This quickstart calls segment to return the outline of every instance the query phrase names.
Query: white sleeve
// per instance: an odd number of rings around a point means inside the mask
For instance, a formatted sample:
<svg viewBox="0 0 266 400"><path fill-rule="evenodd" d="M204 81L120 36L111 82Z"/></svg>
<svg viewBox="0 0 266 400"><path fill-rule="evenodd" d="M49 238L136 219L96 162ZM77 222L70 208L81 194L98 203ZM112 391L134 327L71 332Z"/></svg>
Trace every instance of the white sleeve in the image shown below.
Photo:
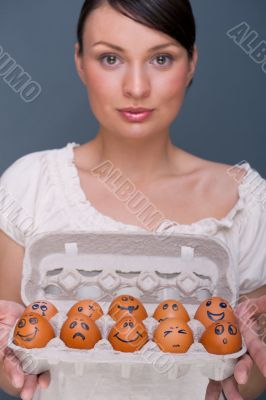
<svg viewBox="0 0 266 400"><path fill-rule="evenodd" d="M240 234L239 251L240 294L249 293L261 287L266 284L266 181L257 173L256 186L250 184L250 189L249 198L251 199L248 203L244 212L244 217L241 224Z"/></svg>
<svg viewBox="0 0 266 400"><path fill-rule="evenodd" d="M40 152L35 152L22 157L16 161L7 169L5 171L0 178L0 229L15 241L24 247L27 235L30 235L33 229L34 221L33 217L34 213L34 201L36 190L36 185L38 182L40 165L39 158Z"/></svg>

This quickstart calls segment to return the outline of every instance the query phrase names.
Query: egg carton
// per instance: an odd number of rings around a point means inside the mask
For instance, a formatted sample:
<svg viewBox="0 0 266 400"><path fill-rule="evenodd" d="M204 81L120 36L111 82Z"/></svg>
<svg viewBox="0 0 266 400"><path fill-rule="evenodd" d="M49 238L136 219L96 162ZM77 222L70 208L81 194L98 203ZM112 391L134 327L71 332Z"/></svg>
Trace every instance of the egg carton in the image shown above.
<svg viewBox="0 0 266 400"><path fill-rule="evenodd" d="M9 346L20 360L25 372L37 374L50 369L55 382L54 391L58 391L58 397L69 384L67 392L70 399L76 384L76 391L89 384L92 391L92 398L101 399L93 394L103 378L105 384L114 391L116 399L129 398L122 383L128 381L126 386L134 398L140 393L140 398L145 400L150 398L161 399L159 389L165 388L168 399L172 399L176 393L176 382L193 370L208 379L221 380L232 375L237 358L246 352L245 341L240 352L227 355L214 355L207 352L199 341L204 328L200 322L194 319L194 313L201 302L209 296L225 297L234 308L238 298L238 288L237 269L233 262L229 249L222 241L205 236L195 235L151 233L81 232L53 232L39 235L31 238L26 249L23 268L21 291L22 299L26 306L36 300L45 299L52 302L60 312L50 320L58 337L51 340L45 348L35 349L27 349L21 348L12 343L13 330L10 335ZM125 353L114 350L107 339L108 333L115 322L107 314L108 308L113 298L121 294L131 294L142 301L148 313L148 318L143 322L148 331L149 340L141 350L133 353ZM155 308L161 301L170 298L180 300L186 308L191 318L188 324L192 329L195 341L185 354L163 353L152 340L153 332L158 323L152 317ZM67 311L77 300L91 298L98 302L105 313L97 322L102 334L102 339L90 350L69 349L59 338L60 327L66 318Z"/></svg>

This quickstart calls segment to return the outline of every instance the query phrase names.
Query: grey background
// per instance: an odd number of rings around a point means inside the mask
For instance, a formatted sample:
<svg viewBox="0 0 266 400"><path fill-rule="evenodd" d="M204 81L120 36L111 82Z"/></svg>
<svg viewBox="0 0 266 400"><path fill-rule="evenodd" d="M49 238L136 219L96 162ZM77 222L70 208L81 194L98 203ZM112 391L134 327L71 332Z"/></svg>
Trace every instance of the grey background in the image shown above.
<svg viewBox="0 0 266 400"><path fill-rule="evenodd" d="M178 146L203 158L233 164L245 159L266 178L265 146L266 140L265 136L266 116L265 108L266 94L266 75L258 65L226 35L227 30L244 21L259 34L260 40L266 40L266 0L191 0L197 22L199 58L197 73L180 114L171 128L172 141ZM22 155L35 151L64 146L68 142L82 143L94 138L98 125L90 110L85 90L76 73L73 58L76 24L83 0L22 0L0 0L0 44L32 78L42 86L42 93L33 103L26 103L0 78L0 174L13 162ZM0 394L0 399L8 399L4 394Z"/></svg>

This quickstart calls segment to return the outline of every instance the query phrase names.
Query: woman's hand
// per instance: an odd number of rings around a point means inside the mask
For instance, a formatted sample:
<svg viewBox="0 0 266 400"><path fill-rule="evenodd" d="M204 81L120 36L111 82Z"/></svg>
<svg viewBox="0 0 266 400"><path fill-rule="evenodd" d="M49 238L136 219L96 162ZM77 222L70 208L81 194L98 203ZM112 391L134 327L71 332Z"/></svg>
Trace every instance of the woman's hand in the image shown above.
<svg viewBox="0 0 266 400"><path fill-rule="evenodd" d="M20 392L20 397L24 400L31 400L38 385L42 388L47 388L50 381L50 376L48 371L41 374L40 375L26 374L22 370L20 362L15 356L11 349L7 348L9 334L17 319L21 316L24 311L24 307L16 302L0 300L0 362L2 363L5 374L12 386Z"/></svg>
<svg viewBox="0 0 266 400"><path fill-rule="evenodd" d="M239 359L235 367L234 376L228 378L221 382L217 382L210 380L207 390L205 400L218 400L222 390L228 400L244 400L239 391L238 383L240 385L245 385L248 381L250 374L255 362L259 370L264 377L264 381L259 390L263 390L263 384L266 390L266 305L266 295L252 299L248 299L237 306L236 311L241 332L245 340L248 352Z"/></svg>

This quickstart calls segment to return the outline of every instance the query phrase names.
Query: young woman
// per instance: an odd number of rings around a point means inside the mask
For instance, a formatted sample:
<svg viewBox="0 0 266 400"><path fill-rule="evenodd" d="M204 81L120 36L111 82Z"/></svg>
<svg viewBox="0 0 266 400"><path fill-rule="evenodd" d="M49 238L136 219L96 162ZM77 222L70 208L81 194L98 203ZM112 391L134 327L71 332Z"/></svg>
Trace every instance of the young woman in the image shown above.
<svg viewBox="0 0 266 400"><path fill-rule="evenodd" d="M19 159L2 175L0 183L0 299L0 317L6 333L23 310L20 289L23 256L29 238L38 233L59 230L112 230L122 232L142 232L150 230L150 224L137 213L133 213L120 198L117 183L129 182L126 190L134 188L146 198L159 213L160 217L155 230L194 234L202 234L220 238L228 245L239 268L239 293L256 298L266 293L266 274L264 266L265 259L266 217L262 202L252 194L249 175L256 173L256 184L264 185L265 181L247 163L228 174L230 166L201 159L172 144L169 133L170 126L178 114L194 75L197 62L197 49L195 45L195 23L189 0L107 0L86 0L83 6L78 26L78 40L75 51L75 60L79 76L87 89L90 105L99 123L99 130L94 139L82 145L71 143L60 149L48 150L29 154ZM25 376L11 352L5 350L2 354L3 370L1 374L1 387L9 393L20 395L24 399L31 399L37 387L46 387L49 381L48 372L38 376L31 375ZM179 384L180 392L176 393L178 399L204 399L208 381L202 377L193 375L193 386L189 375ZM215 399L219 397L222 387L228 399L240 399L236 382L230 378L221 386L209 385L207 393L207 399ZM265 382L257 370L256 381L248 381L245 387L239 388L243 394L247 387L254 399L262 390ZM112 186L103 184L103 168L107 165L119 175L117 180L112 179ZM53 379L46 391L37 393L35 398L44 399L53 398ZM92 398L101 398L101 384ZM3 334L1 348L5 347L6 338ZM84 393L80 393L80 399L87 398ZM239 373L244 364L240 364Z"/></svg>

